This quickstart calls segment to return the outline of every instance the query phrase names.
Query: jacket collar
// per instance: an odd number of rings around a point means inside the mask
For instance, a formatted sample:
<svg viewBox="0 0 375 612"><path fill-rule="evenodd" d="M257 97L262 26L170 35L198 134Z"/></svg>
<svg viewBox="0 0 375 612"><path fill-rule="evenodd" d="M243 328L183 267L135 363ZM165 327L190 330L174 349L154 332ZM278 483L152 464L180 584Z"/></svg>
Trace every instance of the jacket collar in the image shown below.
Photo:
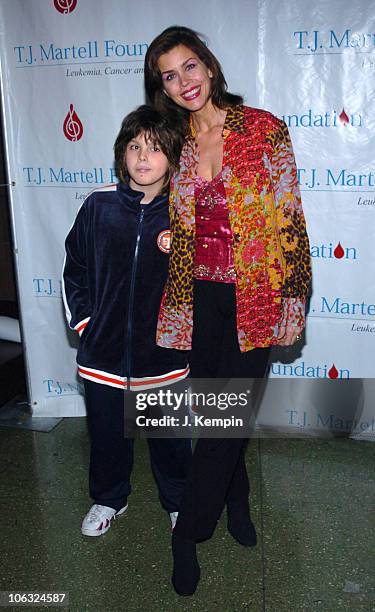
<svg viewBox="0 0 375 612"><path fill-rule="evenodd" d="M133 209L138 209L141 204L141 201L144 196L144 192L133 190L128 183L119 182L117 185L117 191L122 201L128 205ZM168 201L168 194L158 194L149 204L145 204L145 212L159 208L165 206Z"/></svg>
<svg viewBox="0 0 375 612"><path fill-rule="evenodd" d="M237 105L239 106L229 107L227 111L226 117L223 128L223 136L225 137L227 132L245 133L244 124L244 105Z"/></svg>

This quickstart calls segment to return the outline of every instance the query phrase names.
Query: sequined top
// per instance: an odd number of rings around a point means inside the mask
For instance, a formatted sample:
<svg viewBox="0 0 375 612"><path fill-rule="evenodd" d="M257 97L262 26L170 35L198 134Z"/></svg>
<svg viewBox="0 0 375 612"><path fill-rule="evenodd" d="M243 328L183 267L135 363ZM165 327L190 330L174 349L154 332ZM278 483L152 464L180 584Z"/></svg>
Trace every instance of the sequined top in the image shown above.
<svg viewBox="0 0 375 612"><path fill-rule="evenodd" d="M257 347L266 347L278 343L278 329L283 328L290 330L303 328L305 319L305 301L309 291L311 272L309 245L298 185L297 173L292 146L286 124L269 112L240 105L228 108L222 134L223 142L223 161L222 174L232 234L235 270L237 335L241 353ZM196 220L195 215L195 179L199 162L199 148L192 132L187 137L181 154L179 171L171 178L170 209L172 235L168 278L162 300L157 331L157 343L165 348L191 349L193 326L193 287Z"/></svg>
<svg viewBox="0 0 375 612"><path fill-rule="evenodd" d="M195 181L195 209L196 227L195 244L194 275L195 279L227 283L234 283L236 277L234 263L234 256L232 243L233 239L229 221L228 209L226 201L226 195L221 171L210 181L196 174Z"/></svg>

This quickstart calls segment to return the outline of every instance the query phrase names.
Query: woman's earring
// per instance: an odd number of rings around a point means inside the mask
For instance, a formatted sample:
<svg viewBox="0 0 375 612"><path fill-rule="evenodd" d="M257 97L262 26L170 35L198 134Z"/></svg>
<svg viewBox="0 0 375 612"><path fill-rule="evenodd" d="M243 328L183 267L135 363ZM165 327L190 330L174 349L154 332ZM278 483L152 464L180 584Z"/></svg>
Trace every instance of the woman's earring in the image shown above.
<svg viewBox="0 0 375 612"><path fill-rule="evenodd" d="M169 96L165 89L163 89L163 92L168 98Z"/></svg>

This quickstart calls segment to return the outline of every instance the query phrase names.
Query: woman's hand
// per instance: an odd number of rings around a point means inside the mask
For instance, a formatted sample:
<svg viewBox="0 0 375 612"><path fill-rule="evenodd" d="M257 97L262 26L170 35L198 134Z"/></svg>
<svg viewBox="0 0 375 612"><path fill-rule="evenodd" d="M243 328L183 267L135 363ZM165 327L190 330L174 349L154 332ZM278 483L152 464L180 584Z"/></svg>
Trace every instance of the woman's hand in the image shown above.
<svg viewBox="0 0 375 612"><path fill-rule="evenodd" d="M305 305L303 300L296 298L284 298L282 304L282 314L279 326L277 338L277 344L281 346L290 346L301 339L301 335L305 325Z"/></svg>
<svg viewBox="0 0 375 612"><path fill-rule="evenodd" d="M301 339L301 336L303 329L302 327L292 327L294 328L284 326L280 326L277 338L277 344L281 346L290 346L294 344Z"/></svg>

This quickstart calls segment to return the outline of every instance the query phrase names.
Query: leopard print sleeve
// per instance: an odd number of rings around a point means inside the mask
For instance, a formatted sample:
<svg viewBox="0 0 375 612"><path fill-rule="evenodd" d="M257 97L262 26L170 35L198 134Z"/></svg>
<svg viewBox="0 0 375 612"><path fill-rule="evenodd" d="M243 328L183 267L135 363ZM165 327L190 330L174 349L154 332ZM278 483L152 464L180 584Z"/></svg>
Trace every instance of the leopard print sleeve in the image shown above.
<svg viewBox="0 0 375 612"><path fill-rule="evenodd" d="M281 121L274 135L271 162L271 174L275 199L277 226L281 247L285 262L285 276L282 289L282 298L296 298L303 308L307 296L309 292L311 279L311 269L309 243L298 184L296 165L292 145L286 123ZM302 312L296 317L301 321Z"/></svg>

